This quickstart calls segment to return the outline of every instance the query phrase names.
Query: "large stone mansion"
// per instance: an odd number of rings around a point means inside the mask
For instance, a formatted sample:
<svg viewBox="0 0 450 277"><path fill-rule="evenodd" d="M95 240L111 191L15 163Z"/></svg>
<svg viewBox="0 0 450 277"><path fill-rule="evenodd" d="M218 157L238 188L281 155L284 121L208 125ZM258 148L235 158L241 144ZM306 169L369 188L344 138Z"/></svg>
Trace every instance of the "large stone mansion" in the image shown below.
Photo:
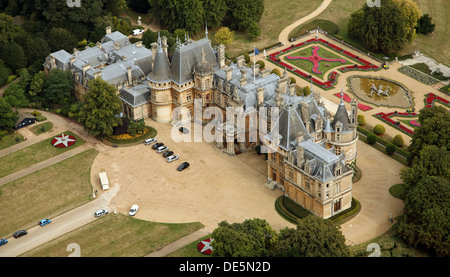
<svg viewBox="0 0 450 277"><path fill-rule="evenodd" d="M73 55L63 50L52 53L47 57L44 68L47 73L56 68L73 72L74 95L82 101L88 90L88 81L95 78L101 78L117 88L117 92L123 103L123 115L135 120L149 117L156 121L175 125L188 121L200 122L205 125L214 120L215 125L216 145L230 155L250 150L259 145L267 145L269 149L266 186L283 190L286 196L318 216L328 218L349 208L352 201L352 179L353 171L351 167L356 161L357 121L357 101L352 100L349 115L342 99L334 116L325 108L319 93L315 90L308 96L298 96L285 71L281 77L270 73L270 69L260 70L259 65L246 66L243 56L238 57L236 63L226 63L224 46L220 45L213 48L207 36L197 41L189 40L185 43L177 41L176 50L169 60L167 40L161 36L148 50L139 42L132 44L125 35L107 28L105 37L94 47L89 47L81 51L74 49ZM278 107L278 117L261 124L258 115L263 107L270 111ZM208 107L215 107L221 110L223 118L217 118L209 113ZM195 100L201 100L202 107L199 112L194 109ZM225 117L226 110L231 107L235 114Z"/></svg>

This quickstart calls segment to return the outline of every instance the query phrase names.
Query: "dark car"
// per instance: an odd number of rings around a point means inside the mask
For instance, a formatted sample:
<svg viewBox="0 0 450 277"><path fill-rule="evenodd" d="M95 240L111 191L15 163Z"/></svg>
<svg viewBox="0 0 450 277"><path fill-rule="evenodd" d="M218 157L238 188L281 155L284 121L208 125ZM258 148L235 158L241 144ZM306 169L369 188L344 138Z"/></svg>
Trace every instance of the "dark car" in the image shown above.
<svg viewBox="0 0 450 277"><path fill-rule="evenodd" d="M0 246L6 244L8 242L7 239L0 239Z"/></svg>
<svg viewBox="0 0 450 277"><path fill-rule="evenodd" d="M184 162L176 169L179 171L181 171L189 167L189 163L188 162Z"/></svg>
<svg viewBox="0 0 450 277"><path fill-rule="evenodd" d="M18 230L20 231L16 231L13 236L15 237L13 238L17 238L25 235L28 233L26 230Z"/></svg>
<svg viewBox="0 0 450 277"><path fill-rule="evenodd" d="M188 134L189 133L188 129L184 127L180 127L179 130L180 132L184 134Z"/></svg>
<svg viewBox="0 0 450 277"><path fill-rule="evenodd" d="M164 145L165 144L160 142L155 144L152 146L152 149L155 150L159 147Z"/></svg>
<svg viewBox="0 0 450 277"><path fill-rule="evenodd" d="M167 151L163 153L162 156L164 158L166 158L174 154L174 152L172 151Z"/></svg>

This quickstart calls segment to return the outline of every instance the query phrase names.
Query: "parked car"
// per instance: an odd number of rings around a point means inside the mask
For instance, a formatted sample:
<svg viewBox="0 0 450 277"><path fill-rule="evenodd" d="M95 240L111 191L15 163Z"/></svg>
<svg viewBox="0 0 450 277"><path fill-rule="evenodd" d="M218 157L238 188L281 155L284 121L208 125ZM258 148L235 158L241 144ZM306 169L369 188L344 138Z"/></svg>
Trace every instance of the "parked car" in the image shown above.
<svg viewBox="0 0 450 277"><path fill-rule="evenodd" d="M179 130L180 132L184 134L188 134L189 132L189 130L188 129L184 127L180 127Z"/></svg>
<svg viewBox="0 0 450 277"><path fill-rule="evenodd" d="M155 142L158 140L155 138L148 138L150 139L146 139L144 142L145 145L150 145L150 144Z"/></svg>
<svg viewBox="0 0 450 277"><path fill-rule="evenodd" d="M159 153L159 154L170 149L169 148L168 146L161 146L157 148L157 153Z"/></svg>
<svg viewBox="0 0 450 277"><path fill-rule="evenodd" d="M135 36L140 34L144 33L144 30L140 29L137 29L133 30L132 34Z"/></svg>
<svg viewBox="0 0 450 277"><path fill-rule="evenodd" d="M162 153L162 157L165 158L166 158L174 154L174 152L172 151L164 151L166 152Z"/></svg>
<svg viewBox="0 0 450 277"><path fill-rule="evenodd" d="M104 209L102 209L100 210L95 212L94 214L95 218L96 216L97 218L102 216L108 214L108 210Z"/></svg>
<svg viewBox="0 0 450 277"><path fill-rule="evenodd" d="M51 221L50 219L44 219L40 221L39 220L39 225L42 227L52 222Z"/></svg>
<svg viewBox="0 0 450 277"><path fill-rule="evenodd" d="M131 216L134 216L137 212L139 208L137 204L133 204L129 212L130 217Z"/></svg>
<svg viewBox="0 0 450 277"><path fill-rule="evenodd" d="M159 147L164 145L165 144L160 142L155 144L152 146L152 149L155 150Z"/></svg>
<svg viewBox="0 0 450 277"><path fill-rule="evenodd" d="M13 236L14 238L18 238L27 234L28 232L25 230L18 230L20 231L16 231Z"/></svg>
<svg viewBox="0 0 450 277"><path fill-rule="evenodd" d="M7 239L0 239L0 246L6 244L8 242Z"/></svg>
<svg viewBox="0 0 450 277"><path fill-rule="evenodd" d="M188 162L184 162L179 166L178 166L177 170L180 171L181 171L189 167L190 164Z"/></svg>
<svg viewBox="0 0 450 277"><path fill-rule="evenodd" d="M177 155L172 155L166 158L167 163L168 161L169 163L179 159L179 156Z"/></svg>

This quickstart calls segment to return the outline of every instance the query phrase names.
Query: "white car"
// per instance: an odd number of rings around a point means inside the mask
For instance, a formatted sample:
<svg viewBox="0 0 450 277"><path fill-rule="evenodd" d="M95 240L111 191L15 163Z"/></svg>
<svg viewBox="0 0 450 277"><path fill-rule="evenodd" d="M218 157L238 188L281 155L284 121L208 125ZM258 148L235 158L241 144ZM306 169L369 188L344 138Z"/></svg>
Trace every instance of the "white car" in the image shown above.
<svg viewBox="0 0 450 277"><path fill-rule="evenodd" d="M161 146L157 148L157 153L159 154L170 149L169 148L168 146Z"/></svg>
<svg viewBox="0 0 450 277"><path fill-rule="evenodd" d="M145 32L143 31L145 30L140 29L136 29L134 30L133 30L132 34L135 36L139 35Z"/></svg>
<svg viewBox="0 0 450 277"><path fill-rule="evenodd" d="M155 142L158 140L155 138L148 138L150 139L146 139L144 142L145 145L150 145L150 144Z"/></svg>
<svg viewBox="0 0 450 277"><path fill-rule="evenodd" d="M139 208L137 204L135 204L133 205L132 206L130 210L129 213L130 216L134 216L137 212Z"/></svg>
<svg viewBox="0 0 450 277"><path fill-rule="evenodd" d="M166 158L167 163L168 161L169 163L179 159L179 156L177 155L172 155Z"/></svg>
<svg viewBox="0 0 450 277"><path fill-rule="evenodd" d="M100 217L104 215L108 214L108 210L104 209L102 209L100 210L95 212L94 215L96 217Z"/></svg>

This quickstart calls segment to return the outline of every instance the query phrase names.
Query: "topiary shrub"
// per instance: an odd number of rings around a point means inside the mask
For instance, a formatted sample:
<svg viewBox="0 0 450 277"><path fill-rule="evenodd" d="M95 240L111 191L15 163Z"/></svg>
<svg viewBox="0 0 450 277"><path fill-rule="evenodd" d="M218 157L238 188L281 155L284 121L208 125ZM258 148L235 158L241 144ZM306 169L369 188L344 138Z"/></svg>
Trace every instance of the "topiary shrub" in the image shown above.
<svg viewBox="0 0 450 277"><path fill-rule="evenodd" d="M366 122L365 118L363 114L359 114L357 117L358 124L359 126L363 126L367 123Z"/></svg>
<svg viewBox="0 0 450 277"><path fill-rule="evenodd" d="M385 133L385 127L383 125L379 124L378 124L373 128L373 132L378 135L381 135Z"/></svg>
<svg viewBox="0 0 450 277"><path fill-rule="evenodd" d="M402 136L401 135L397 135L393 138L392 143L395 145L399 147L402 147L404 145L404 141Z"/></svg>
<svg viewBox="0 0 450 277"><path fill-rule="evenodd" d="M255 63L260 65L260 68L261 70L265 68L265 62L261 60L260 60Z"/></svg>
<svg viewBox="0 0 450 277"><path fill-rule="evenodd" d="M396 149L395 145L391 144L388 144L386 147L386 153L390 155L394 154Z"/></svg>
<svg viewBox="0 0 450 277"><path fill-rule="evenodd" d="M296 79L295 78L291 76L292 77L289 77L291 84L295 84L296 83Z"/></svg>
<svg viewBox="0 0 450 277"><path fill-rule="evenodd" d="M369 134L367 137L367 142L370 144L375 144L377 141L377 136L373 134Z"/></svg>
<svg viewBox="0 0 450 277"><path fill-rule="evenodd" d="M250 57L249 54L245 52L243 55L244 57L245 63L247 63L247 65L250 61Z"/></svg>

